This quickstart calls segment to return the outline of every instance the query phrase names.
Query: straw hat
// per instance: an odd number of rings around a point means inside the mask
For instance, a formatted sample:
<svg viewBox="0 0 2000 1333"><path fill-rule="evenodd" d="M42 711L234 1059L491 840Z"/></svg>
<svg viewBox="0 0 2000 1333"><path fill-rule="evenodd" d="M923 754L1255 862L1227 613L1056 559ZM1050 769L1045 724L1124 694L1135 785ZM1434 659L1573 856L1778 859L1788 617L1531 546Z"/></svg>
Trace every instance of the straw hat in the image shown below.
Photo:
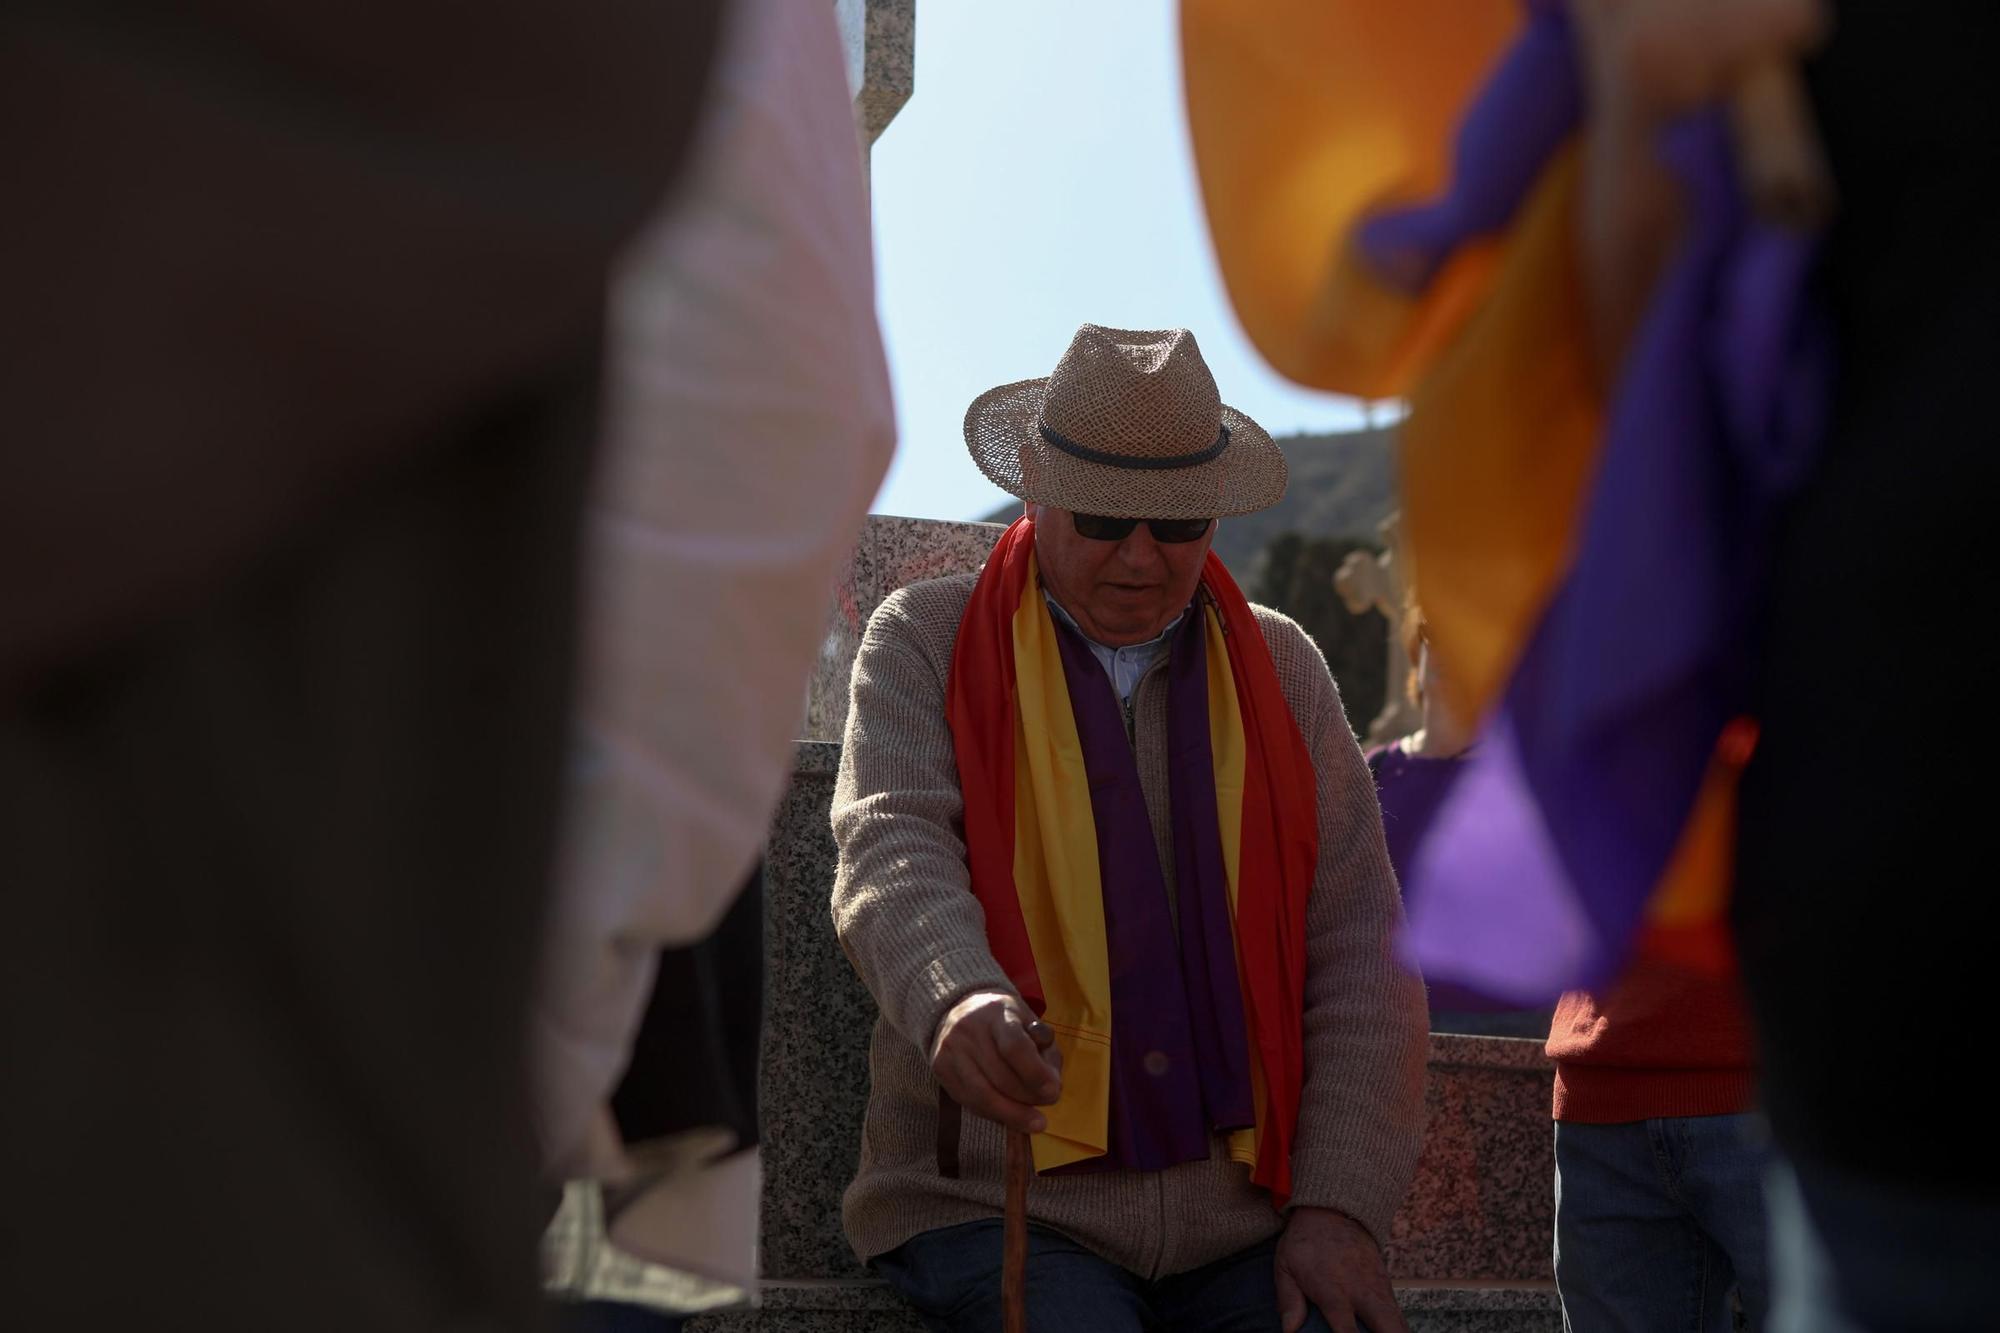
<svg viewBox="0 0 2000 1333"><path fill-rule="evenodd" d="M973 459L995 484L1024 500L1084 513L1137 518L1211 518L1252 512L1273 505L1284 493L1288 474L1284 457L1265 431L1248 417L1223 403L1191 333L1186 330L1130 331L1083 324L1051 376L998 386L978 396L968 409L963 432Z"/></svg>

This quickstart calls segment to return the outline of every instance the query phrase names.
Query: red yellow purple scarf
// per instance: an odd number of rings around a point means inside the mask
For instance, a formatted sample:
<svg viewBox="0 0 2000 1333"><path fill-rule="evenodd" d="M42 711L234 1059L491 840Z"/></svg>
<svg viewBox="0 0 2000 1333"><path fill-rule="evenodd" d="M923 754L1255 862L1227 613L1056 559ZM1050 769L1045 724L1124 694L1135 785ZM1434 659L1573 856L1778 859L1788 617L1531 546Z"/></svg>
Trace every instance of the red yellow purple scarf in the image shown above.
<svg viewBox="0 0 2000 1333"><path fill-rule="evenodd" d="M991 554L960 623L948 686L948 708L965 806L964 823L972 890L984 909L990 948L1022 996L1053 1030L1064 1059L1064 1090L1033 1146L1038 1171L1097 1164L1153 1169L1208 1157L1211 1133L1227 1132L1231 1151L1281 1208L1290 1196L1290 1158L1303 1076L1302 1034L1306 900L1318 857L1316 776L1249 603L1211 552L1197 597L1170 642L1168 739L1176 884L1171 908L1119 706L1108 681L1076 631L1057 624L1038 588L1031 519L1010 526Z"/></svg>

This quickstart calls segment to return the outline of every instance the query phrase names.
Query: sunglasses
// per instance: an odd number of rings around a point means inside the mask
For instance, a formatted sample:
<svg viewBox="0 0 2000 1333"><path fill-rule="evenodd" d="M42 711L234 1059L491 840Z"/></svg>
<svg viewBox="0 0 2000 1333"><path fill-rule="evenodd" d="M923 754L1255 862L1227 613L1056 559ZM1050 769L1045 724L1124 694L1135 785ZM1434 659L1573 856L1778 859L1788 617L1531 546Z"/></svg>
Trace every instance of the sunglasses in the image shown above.
<svg viewBox="0 0 2000 1333"><path fill-rule="evenodd" d="M1086 539L1104 541L1121 541L1132 533L1142 520L1073 513L1073 521L1076 532ZM1207 532L1213 520L1208 518L1144 520L1154 539L1162 544L1182 544L1197 541Z"/></svg>

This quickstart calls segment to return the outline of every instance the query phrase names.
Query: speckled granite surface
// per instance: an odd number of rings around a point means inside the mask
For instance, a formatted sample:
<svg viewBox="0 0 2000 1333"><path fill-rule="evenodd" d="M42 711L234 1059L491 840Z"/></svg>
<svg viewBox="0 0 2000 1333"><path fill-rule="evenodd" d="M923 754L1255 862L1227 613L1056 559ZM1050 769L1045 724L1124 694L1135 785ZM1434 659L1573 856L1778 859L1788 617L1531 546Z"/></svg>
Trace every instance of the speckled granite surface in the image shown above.
<svg viewBox="0 0 2000 1333"><path fill-rule="evenodd" d="M1552 1279L1553 1165L1550 1112L1553 1070L1537 1040L1433 1034L1426 1099L1427 1125L1424 1147L1412 1187L1393 1225L1388 1255L1394 1276L1411 1279L1534 1281Z"/></svg>
<svg viewBox="0 0 2000 1333"><path fill-rule="evenodd" d="M870 515L866 520L849 565L839 579L820 660L809 691L805 737L809 740L839 742L844 732L852 664L868 619L888 593L915 582L979 569L1003 529L999 525Z"/></svg>
<svg viewBox="0 0 2000 1333"><path fill-rule="evenodd" d="M1543 1039L1502 1038L1480 1035L1435 1032L1431 1035L1429 1060L1433 1067L1499 1069L1545 1073L1552 1082L1553 1064L1543 1052Z"/></svg>
<svg viewBox="0 0 2000 1333"><path fill-rule="evenodd" d="M849 0L840 5L843 37L848 46L847 57L857 121L863 144L871 145L914 93L916 0ZM865 13L849 14L865 5Z"/></svg>
<svg viewBox="0 0 2000 1333"><path fill-rule="evenodd" d="M761 1310L725 1312L708 1315L689 1324L690 1333L821 1333L847 1333L851 1330L866 1330L870 1333L919 1333L925 1327L920 1318L878 1279L834 1282L766 1283L760 1293Z"/></svg>
<svg viewBox="0 0 2000 1333"><path fill-rule="evenodd" d="M921 1322L885 1283L875 1278L843 1280L814 1282L769 1281L762 1285L759 1295L761 1309L755 1313L768 1320L787 1314L872 1315L885 1319L880 1328L904 1327L894 1318L901 1315L909 1328L922 1328ZM721 1322L730 1318L745 1320L753 1313L749 1311L725 1311L709 1316L707 1322L697 1325L695 1333L704 1333L726 1326Z"/></svg>
<svg viewBox="0 0 2000 1333"><path fill-rule="evenodd" d="M1552 1282L1544 1283L1497 1284L1397 1283L1397 1301L1413 1333L1562 1333L1560 1306Z"/></svg>
<svg viewBox="0 0 2000 1333"><path fill-rule="evenodd" d="M770 1283L762 1290L762 1310L723 1312L704 1316L690 1323L691 1333L848 1333L864 1329L872 1333L915 1333L925 1326L885 1285L873 1280L830 1283ZM1397 1301L1414 1333L1560 1333L1560 1310L1552 1288L1545 1284L1468 1285L1398 1284Z"/></svg>
<svg viewBox="0 0 2000 1333"><path fill-rule="evenodd" d="M833 778L837 773L843 748L838 742L799 741L795 747L794 779L817 777ZM781 839L775 835L783 829L785 815L781 812L778 818L778 828L774 829L773 850ZM827 885L831 887L831 871L829 867Z"/></svg>
<svg viewBox="0 0 2000 1333"><path fill-rule="evenodd" d="M828 816L840 746L806 743L799 746L797 771L777 813L766 861L766 1013L760 1068L760 1130L765 1186L762 1204L762 1271L767 1278L859 1277L863 1272L839 1229L839 1200L855 1168L868 1084L866 1045L877 1011L833 937L830 896L836 853Z"/></svg>

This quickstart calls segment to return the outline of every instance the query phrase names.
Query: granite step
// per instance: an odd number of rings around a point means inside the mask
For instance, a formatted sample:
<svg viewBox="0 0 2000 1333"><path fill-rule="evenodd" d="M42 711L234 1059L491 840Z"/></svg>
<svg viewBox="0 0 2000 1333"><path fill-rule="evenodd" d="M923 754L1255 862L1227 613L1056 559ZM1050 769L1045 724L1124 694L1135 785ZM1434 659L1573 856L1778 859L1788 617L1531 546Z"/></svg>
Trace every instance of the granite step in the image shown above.
<svg viewBox="0 0 2000 1333"><path fill-rule="evenodd" d="M763 1283L761 1309L724 1311L703 1315L689 1323L690 1333L923 1333L924 1323L878 1279ZM1561 1316L1552 1282L1458 1283L1415 1281L1396 1283L1398 1302L1413 1333L1561 1333Z"/></svg>

